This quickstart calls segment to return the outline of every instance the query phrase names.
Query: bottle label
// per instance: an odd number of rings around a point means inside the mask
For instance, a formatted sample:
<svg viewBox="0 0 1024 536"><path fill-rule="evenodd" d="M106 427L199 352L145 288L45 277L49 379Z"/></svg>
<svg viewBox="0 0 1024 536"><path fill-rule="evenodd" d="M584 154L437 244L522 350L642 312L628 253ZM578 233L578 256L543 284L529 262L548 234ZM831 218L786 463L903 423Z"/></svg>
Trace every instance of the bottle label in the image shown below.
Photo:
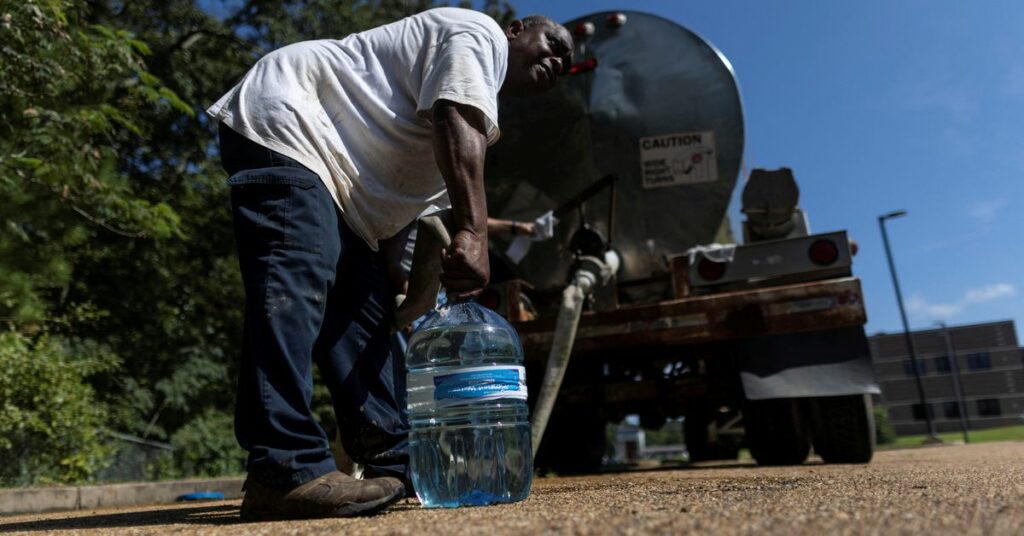
<svg viewBox="0 0 1024 536"><path fill-rule="evenodd" d="M527 389L525 381L525 368L521 366L479 366L449 369L433 372L422 372L409 375L409 402L410 406L426 403L433 403L442 406L463 404L489 400L510 398L527 400Z"/></svg>

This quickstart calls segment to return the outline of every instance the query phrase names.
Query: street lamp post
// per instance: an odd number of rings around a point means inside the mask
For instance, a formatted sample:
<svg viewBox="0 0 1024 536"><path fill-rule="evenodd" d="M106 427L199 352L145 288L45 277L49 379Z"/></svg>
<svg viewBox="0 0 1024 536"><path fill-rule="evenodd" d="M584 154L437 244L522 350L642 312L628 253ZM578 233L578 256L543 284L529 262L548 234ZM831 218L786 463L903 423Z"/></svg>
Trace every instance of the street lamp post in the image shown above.
<svg viewBox="0 0 1024 536"><path fill-rule="evenodd" d="M968 430L969 426L967 420L966 405L963 396L958 365L950 333L947 326L944 322L938 321L935 324L941 327L944 339L947 355L950 363L955 395L957 400L960 422L965 444L969 443Z"/></svg>
<svg viewBox="0 0 1024 536"><path fill-rule="evenodd" d="M914 375L919 398L925 418L930 441L940 441L937 435L923 386L915 350L911 336L893 260L885 225L885 220L905 216L907 211L899 210L878 216L885 251L893 283L903 325L905 338Z"/></svg>

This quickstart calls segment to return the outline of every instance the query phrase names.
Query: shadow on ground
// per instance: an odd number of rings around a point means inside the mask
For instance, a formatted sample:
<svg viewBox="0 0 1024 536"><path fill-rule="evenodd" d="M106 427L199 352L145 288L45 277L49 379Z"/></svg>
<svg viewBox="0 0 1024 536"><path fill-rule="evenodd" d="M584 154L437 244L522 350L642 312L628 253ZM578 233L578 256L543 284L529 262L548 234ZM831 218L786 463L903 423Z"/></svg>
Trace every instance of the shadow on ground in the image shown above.
<svg viewBox="0 0 1024 536"><path fill-rule="evenodd" d="M652 465L636 464L617 464L604 466L597 474L612 474L642 472L676 471L683 470L709 470L728 469L755 468L759 467L752 459L734 461L730 460L691 463L679 461L667 461ZM820 461L813 458L803 465L820 465Z"/></svg>
<svg viewBox="0 0 1024 536"><path fill-rule="evenodd" d="M82 511L68 512L66 517L32 521L5 523L0 517L0 533L16 532L20 531L48 533L52 531L139 527L150 527L176 525L226 526L247 523L239 518L239 502L200 505L156 506L151 510L127 512L98 512L91 515ZM409 500L405 500L388 508L387 512L418 510L422 507L417 503Z"/></svg>
<svg viewBox="0 0 1024 536"><path fill-rule="evenodd" d="M5 523L0 518L0 532L29 531L45 532L58 530L156 526L172 524L223 525L240 523L238 504L217 504L213 505L191 505L178 508L166 508L135 512L84 514L79 511L68 513L68 517L62 518L10 523Z"/></svg>

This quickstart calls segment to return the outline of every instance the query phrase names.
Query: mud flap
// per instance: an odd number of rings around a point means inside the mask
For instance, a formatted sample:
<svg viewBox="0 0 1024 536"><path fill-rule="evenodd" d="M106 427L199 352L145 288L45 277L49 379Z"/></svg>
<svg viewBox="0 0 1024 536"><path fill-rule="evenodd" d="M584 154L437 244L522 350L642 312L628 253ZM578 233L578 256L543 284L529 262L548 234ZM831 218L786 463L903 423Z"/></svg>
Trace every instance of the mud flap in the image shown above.
<svg viewBox="0 0 1024 536"><path fill-rule="evenodd" d="M862 327L856 326L825 331L768 336L749 339L737 343L742 384L747 399L756 400L866 394L879 394L880 390L876 382L867 340Z"/></svg>

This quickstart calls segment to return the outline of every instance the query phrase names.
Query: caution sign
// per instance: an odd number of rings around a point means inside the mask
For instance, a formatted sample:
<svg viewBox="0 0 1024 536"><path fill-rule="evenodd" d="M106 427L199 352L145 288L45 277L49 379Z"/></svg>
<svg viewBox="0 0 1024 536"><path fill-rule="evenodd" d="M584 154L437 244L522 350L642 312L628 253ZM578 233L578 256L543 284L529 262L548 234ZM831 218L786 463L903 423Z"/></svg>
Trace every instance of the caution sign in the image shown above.
<svg viewBox="0 0 1024 536"><path fill-rule="evenodd" d="M718 177L717 162L715 148L714 133L710 131L667 134L639 139L641 159L641 175L644 188L654 188L716 181Z"/></svg>

